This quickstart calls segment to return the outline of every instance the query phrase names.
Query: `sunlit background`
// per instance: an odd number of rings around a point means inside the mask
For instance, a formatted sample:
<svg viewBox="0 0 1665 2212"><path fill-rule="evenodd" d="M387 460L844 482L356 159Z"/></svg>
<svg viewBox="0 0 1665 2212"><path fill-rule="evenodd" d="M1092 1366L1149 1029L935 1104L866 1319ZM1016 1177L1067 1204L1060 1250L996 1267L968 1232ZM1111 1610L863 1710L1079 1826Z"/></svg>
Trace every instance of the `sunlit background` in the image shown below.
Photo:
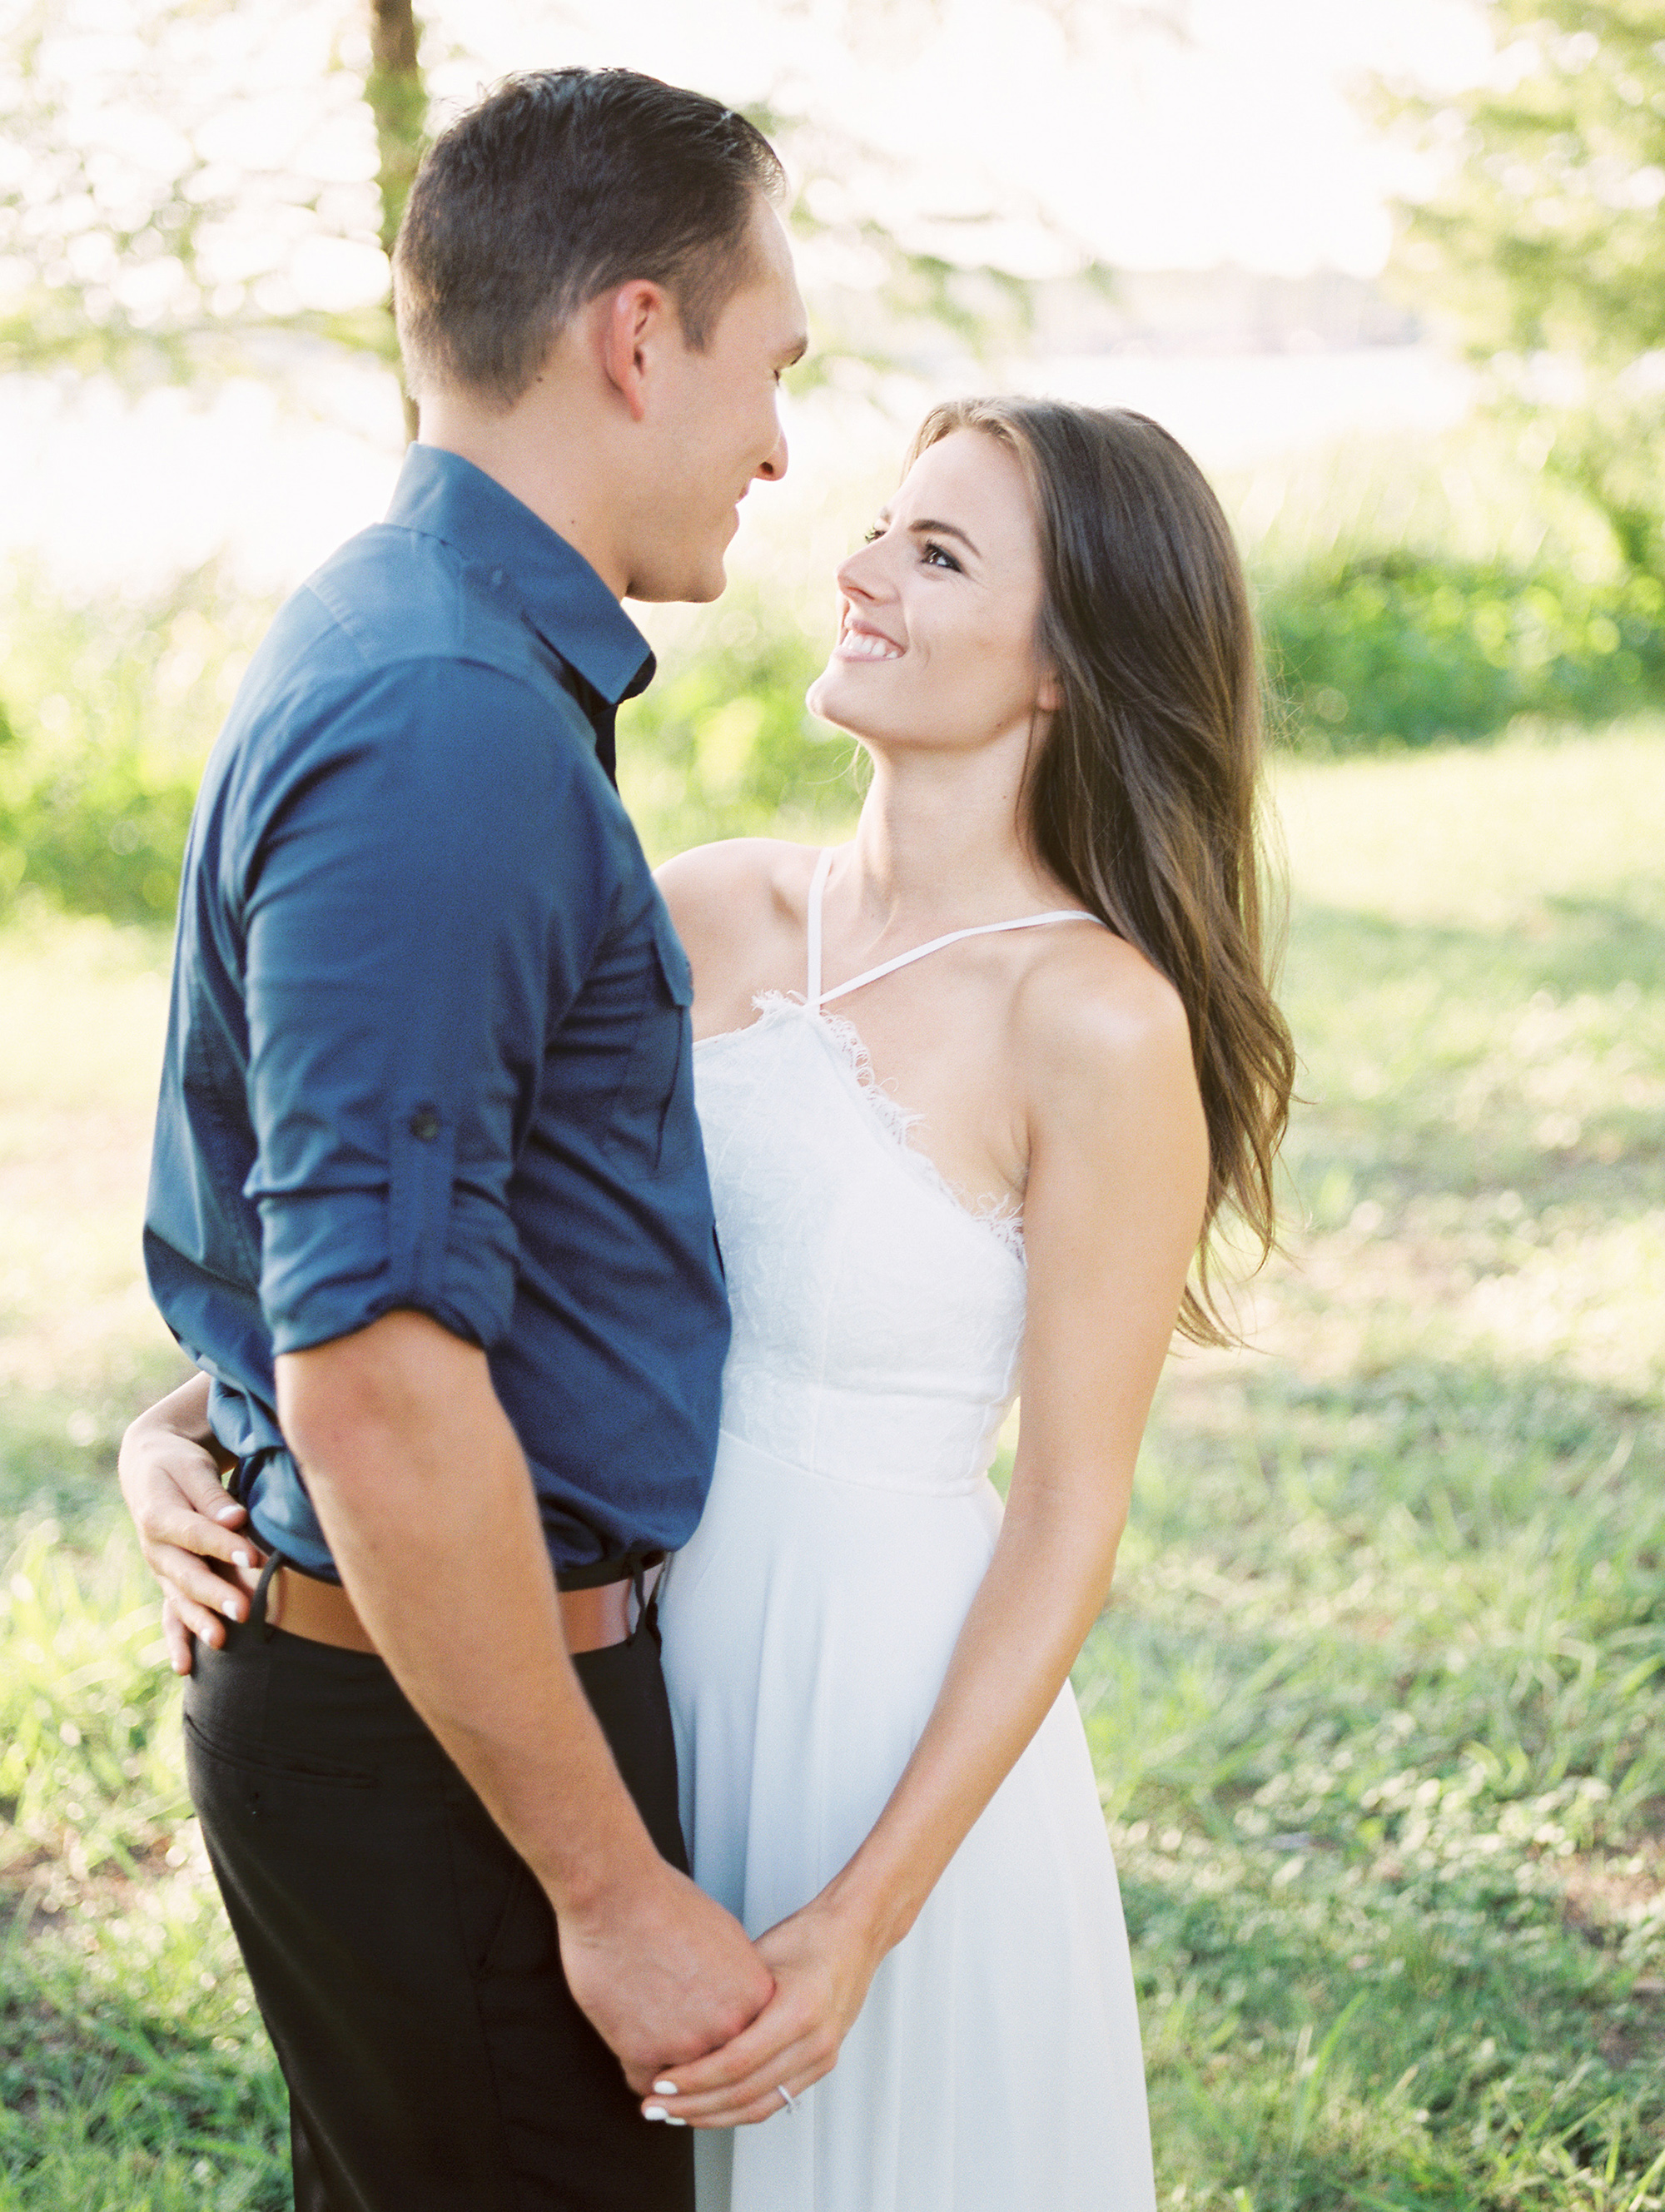
<svg viewBox="0 0 1665 2212"><path fill-rule="evenodd" d="M723 6L720 20L666 0L631 10L476 6L430 15L423 53L437 121L502 72L545 59L629 64L793 119L785 138L811 217L831 234L799 240L807 290L872 291L885 263L858 228L875 222L909 246L1052 283L1039 332L971 361L949 326L911 331L880 422L798 404L796 478L770 519L785 540L860 468L893 466L906 425L927 393L1014 380L1156 410L1214 466L1291 453L1351 431L1428 430L1461 417L1470 382L1376 287L1390 249L1389 196L1426 165L1370 124L1364 93L1373 73L1455 86L1483 74L1491 42L1466 0L1137 6L945 5ZM54 9L39 66L64 100L56 135L85 153L90 207L57 210L70 271L143 331L205 317L350 315L386 295L386 263L376 243L376 137L360 93L368 36L336 6L254 0L174 27L182 85L131 5L76 0ZM229 548L240 580L283 588L384 506L403 436L391 380L270 332L259 355L214 378L133 393L158 362L114 385L20 376L0 411L0 531L71 586L145 583ZM120 251L120 229L190 154L204 161L197 204L228 192L189 268L163 249ZM1118 313L1060 284L1089 263L1170 280L1128 287ZM764 529L750 519L738 561L756 564Z"/></svg>
<svg viewBox="0 0 1665 2212"><path fill-rule="evenodd" d="M842 836L858 804L848 754L802 708L831 635L833 567L893 483L914 422L942 395L1016 387L1147 410L1192 447L1233 518L1260 607L1291 917L1284 990L1304 1065L1288 1153L1286 1249L1240 1298L1250 1351L1176 1359L1158 1401L1116 1593L1077 1671L1135 1944L1164 2206L1640 2212L1665 2204L1665 0L829 0L433 7L405 53L395 5L326 0L0 0L0 2211L286 2205L281 2087L218 1911L182 1788L173 1692L111 1470L124 1422L183 1371L146 1299L136 1255L179 856L201 758L280 596L386 502L406 437L383 252L423 134L509 69L615 61L697 86L757 115L783 152L815 350L786 398L790 474L747 499L725 599L708 610L641 609L662 672L622 730L624 790L655 855L714 835Z"/></svg>

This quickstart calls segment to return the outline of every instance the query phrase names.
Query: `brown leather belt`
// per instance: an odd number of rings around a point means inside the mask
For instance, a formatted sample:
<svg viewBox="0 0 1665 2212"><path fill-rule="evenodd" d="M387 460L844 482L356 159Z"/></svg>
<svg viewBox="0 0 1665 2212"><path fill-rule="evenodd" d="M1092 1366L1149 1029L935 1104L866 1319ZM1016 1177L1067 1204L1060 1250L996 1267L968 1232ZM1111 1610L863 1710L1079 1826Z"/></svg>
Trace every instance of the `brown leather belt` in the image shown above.
<svg viewBox="0 0 1665 2212"><path fill-rule="evenodd" d="M265 1617L269 1624L287 1632L335 1647L374 1655L376 1649L344 1589L299 1573L287 1565L277 1569L268 1585ZM631 1632L630 1605L633 1584L629 1577L590 1588L556 1592L568 1650L575 1654L611 1647L627 1640ZM247 1572L237 1577L251 1591L258 1577Z"/></svg>

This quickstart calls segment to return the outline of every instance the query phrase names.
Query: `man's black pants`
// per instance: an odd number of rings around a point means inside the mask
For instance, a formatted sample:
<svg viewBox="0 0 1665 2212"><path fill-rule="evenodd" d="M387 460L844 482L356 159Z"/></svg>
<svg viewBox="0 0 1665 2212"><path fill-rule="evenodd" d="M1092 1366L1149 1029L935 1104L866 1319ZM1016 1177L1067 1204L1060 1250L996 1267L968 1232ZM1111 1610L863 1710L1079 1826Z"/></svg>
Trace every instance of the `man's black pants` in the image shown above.
<svg viewBox="0 0 1665 2212"><path fill-rule="evenodd" d="M214 1869L290 2093L296 2212L692 2212L690 2136L644 2122L618 2064L568 1993L548 1899L378 1659L250 1625L229 1630L223 1652L198 1644L185 1701L189 1778ZM655 1634L644 1625L629 1643L578 1656L577 1672L655 1844L672 1864L687 1867L678 1819L674 1747Z"/></svg>

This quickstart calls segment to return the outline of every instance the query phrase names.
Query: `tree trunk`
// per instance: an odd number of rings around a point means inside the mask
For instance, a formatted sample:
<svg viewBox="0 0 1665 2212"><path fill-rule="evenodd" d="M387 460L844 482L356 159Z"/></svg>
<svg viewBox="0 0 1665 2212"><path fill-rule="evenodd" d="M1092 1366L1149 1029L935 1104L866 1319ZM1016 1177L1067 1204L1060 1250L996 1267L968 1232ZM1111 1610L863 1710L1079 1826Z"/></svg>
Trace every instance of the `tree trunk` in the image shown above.
<svg viewBox="0 0 1665 2212"><path fill-rule="evenodd" d="M378 186L381 207L380 243L390 261L405 204L424 147L427 97L419 58L419 32L410 0L370 0L372 62L365 92L374 118L379 155ZM405 392L404 405L407 440L415 438L417 429L416 402Z"/></svg>

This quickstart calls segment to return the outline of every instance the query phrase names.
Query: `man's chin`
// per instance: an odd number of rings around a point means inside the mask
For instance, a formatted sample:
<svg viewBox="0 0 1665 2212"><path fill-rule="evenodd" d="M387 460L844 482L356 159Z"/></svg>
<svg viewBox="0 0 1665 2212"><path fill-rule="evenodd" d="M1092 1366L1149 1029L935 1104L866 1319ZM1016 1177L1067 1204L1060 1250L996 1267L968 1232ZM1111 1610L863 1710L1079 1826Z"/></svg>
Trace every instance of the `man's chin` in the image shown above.
<svg viewBox="0 0 1665 2212"><path fill-rule="evenodd" d="M625 597L641 603L708 604L719 599L727 586L727 576L721 555L678 574L666 574L633 583Z"/></svg>

